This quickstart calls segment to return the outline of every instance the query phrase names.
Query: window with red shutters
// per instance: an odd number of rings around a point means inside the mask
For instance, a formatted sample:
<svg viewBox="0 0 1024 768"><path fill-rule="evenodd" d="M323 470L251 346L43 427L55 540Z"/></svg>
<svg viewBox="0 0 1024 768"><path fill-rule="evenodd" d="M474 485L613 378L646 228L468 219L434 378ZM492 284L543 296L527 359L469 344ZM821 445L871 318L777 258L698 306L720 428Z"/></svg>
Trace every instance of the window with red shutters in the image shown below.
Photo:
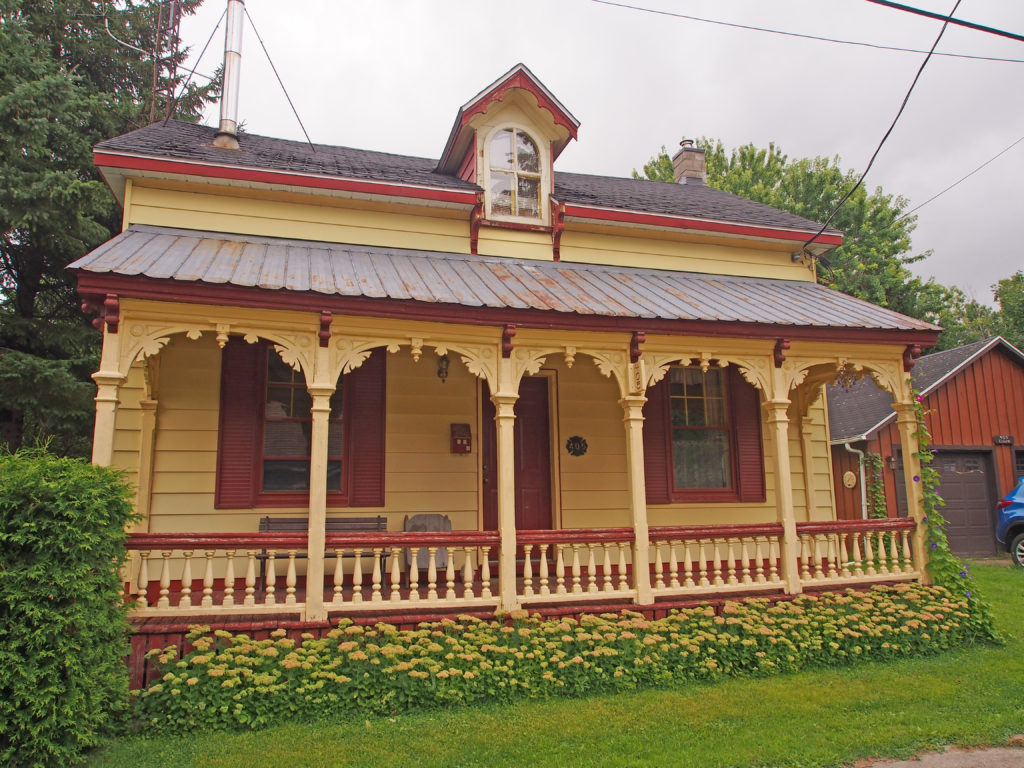
<svg viewBox="0 0 1024 768"><path fill-rule="evenodd" d="M649 504L697 501L752 502L765 500L765 489L759 394L731 367L702 372L699 367L673 366L663 380L647 391L648 400L644 408L644 442L646 497Z"/></svg>
<svg viewBox="0 0 1024 768"><path fill-rule="evenodd" d="M308 501L311 423L310 400L303 376L285 365L269 343L248 344L235 337L223 349L221 385L217 482L215 504L216 508L242 508L305 505ZM384 501L385 354L377 349L361 366L340 379L331 403L328 431L328 506L382 506Z"/></svg>

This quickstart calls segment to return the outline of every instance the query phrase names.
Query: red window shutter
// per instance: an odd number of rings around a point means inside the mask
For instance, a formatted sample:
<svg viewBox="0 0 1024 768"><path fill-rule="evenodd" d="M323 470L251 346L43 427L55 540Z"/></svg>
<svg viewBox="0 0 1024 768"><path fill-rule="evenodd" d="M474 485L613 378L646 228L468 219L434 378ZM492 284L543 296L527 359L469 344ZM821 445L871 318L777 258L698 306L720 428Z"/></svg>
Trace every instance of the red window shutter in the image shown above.
<svg viewBox="0 0 1024 768"><path fill-rule="evenodd" d="M347 419L347 438L345 446L345 459L348 469L348 506L383 506L384 499L385 408L386 404L385 388L386 352L380 348L375 350L361 366L345 376Z"/></svg>
<svg viewBox="0 0 1024 768"><path fill-rule="evenodd" d="M257 473L256 458L259 454L259 418L263 403L263 387L265 359L265 347L261 344L249 344L233 336L223 349L222 358L217 476L215 508L245 508L253 506L259 479Z"/></svg>
<svg viewBox="0 0 1024 768"><path fill-rule="evenodd" d="M736 467L737 471L736 486L738 500L742 502L756 502L765 500L765 487L760 398L758 390L744 380L734 367L729 367L730 378L731 416L733 420L736 451Z"/></svg>
<svg viewBox="0 0 1024 768"><path fill-rule="evenodd" d="M644 421L643 430L644 465L647 504L666 504L671 502L671 478L672 464L669 429L669 386L667 377L647 390L646 395L648 399L643 408Z"/></svg>

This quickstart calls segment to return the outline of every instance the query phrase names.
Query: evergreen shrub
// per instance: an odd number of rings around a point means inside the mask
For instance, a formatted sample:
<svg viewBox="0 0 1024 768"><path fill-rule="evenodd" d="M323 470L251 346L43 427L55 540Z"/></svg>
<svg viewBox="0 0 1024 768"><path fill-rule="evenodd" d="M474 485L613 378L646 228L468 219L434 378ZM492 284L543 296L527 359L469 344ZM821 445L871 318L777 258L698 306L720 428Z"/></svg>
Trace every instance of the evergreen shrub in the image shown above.
<svg viewBox="0 0 1024 768"><path fill-rule="evenodd" d="M0 766L63 766L81 762L83 750L97 745L127 708L128 678L124 659L128 651L128 627L118 571L125 557L124 530L133 515L128 490L119 472L35 449L0 454L0 735Z"/></svg>

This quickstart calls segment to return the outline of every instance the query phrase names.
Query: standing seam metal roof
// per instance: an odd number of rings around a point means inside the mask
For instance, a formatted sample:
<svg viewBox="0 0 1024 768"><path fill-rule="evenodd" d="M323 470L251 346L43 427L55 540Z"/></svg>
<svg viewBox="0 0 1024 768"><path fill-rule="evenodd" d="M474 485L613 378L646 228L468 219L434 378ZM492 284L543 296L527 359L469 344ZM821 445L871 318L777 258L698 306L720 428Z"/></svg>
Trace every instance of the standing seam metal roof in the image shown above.
<svg viewBox="0 0 1024 768"><path fill-rule="evenodd" d="M307 292L494 308L528 308L579 315L757 323L791 326L904 330L937 330L933 325L888 310L810 282L693 273L564 262L552 262L358 245L325 243L163 228L135 225L69 266L77 270L187 282L256 286L266 290Z"/></svg>

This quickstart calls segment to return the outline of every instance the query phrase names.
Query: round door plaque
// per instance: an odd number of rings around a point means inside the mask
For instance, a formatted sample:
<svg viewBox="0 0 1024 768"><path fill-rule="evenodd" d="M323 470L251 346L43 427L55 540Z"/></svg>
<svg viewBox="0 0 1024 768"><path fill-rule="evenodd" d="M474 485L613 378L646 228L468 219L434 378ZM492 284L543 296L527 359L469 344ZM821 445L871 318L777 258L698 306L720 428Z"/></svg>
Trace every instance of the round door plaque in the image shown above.
<svg viewBox="0 0 1024 768"><path fill-rule="evenodd" d="M588 448L587 440L580 436L570 436L566 443L566 449L569 454L573 456L582 456L587 452Z"/></svg>

